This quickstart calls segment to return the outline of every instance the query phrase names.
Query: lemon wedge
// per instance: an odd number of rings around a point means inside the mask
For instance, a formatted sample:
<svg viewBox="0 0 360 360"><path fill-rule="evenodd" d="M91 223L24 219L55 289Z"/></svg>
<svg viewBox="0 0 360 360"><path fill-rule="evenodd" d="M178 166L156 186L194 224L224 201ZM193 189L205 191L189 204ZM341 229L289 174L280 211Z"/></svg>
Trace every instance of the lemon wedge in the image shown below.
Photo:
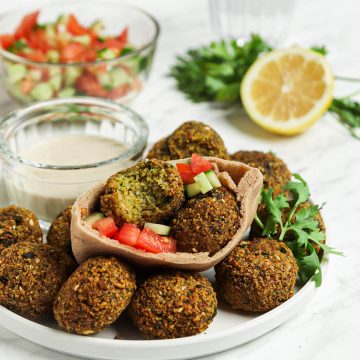
<svg viewBox="0 0 360 360"><path fill-rule="evenodd" d="M330 105L333 98L334 78L329 65L324 56L311 50L298 47L290 48L272 51L259 58L248 70L241 84L240 93L245 110L252 120L262 127L272 132L283 135L292 135L300 133L307 129L323 115Z"/></svg>

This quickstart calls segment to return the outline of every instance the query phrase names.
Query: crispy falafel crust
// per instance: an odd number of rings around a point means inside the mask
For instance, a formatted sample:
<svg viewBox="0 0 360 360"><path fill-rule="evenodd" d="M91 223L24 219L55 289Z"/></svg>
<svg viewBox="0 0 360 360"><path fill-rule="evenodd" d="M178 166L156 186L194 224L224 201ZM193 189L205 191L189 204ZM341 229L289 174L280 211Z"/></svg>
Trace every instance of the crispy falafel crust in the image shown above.
<svg viewBox="0 0 360 360"><path fill-rule="evenodd" d="M135 293L129 307L129 314L136 327L143 333L146 338L153 339L163 339L176 338L190 336L200 333L206 330L215 316L217 311L217 302L216 295L209 281L200 274L179 272L170 272L156 275L149 278L143 283Z"/></svg>
<svg viewBox="0 0 360 360"><path fill-rule="evenodd" d="M233 192L239 205L241 221L239 229L230 241L220 250L212 256L207 253L167 253L153 254L130 247L108 238L102 236L85 222L85 218L95 210L100 196L103 192L105 184L103 182L95 186L80 196L75 203L72 210L71 232L72 236L72 247L75 258L80 263L92 256L103 254L120 256L140 266L163 266L178 269L197 271L207 270L219 262L232 250L241 239L250 225L255 214L262 185L262 176L260 171L241 163L212 157L206 158L212 163L222 185Z"/></svg>
<svg viewBox="0 0 360 360"><path fill-rule="evenodd" d="M127 266L114 257L94 257L81 265L70 277L62 287L55 299L53 308L55 318L61 328L68 332L83 335L91 335L100 332L103 328L112 323L116 320L127 306L136 288L135 273Z"/></svg>
<svg viewBox="0 0 360 360"><path fill-rule="evenodd" d="M284 302L294 295L294 289L297 277L298 267L295 259L290 249L282 242L266 238L259 238L251 240L243 240L236 247L221 263L215 266L216 276L216 282L220 297L226 301L234 310L244 310L254 312L266 312L276 307Z"/></svg>
<svg viewBox="0 0 360 360"><path fill-rule="evenodd" d="M0 256L0 304L13 311L21 315L31 319L36 319L49 317L52 313L52 303L61 286L76 266L74 261L68 256L50 245L22 242L13 245L3 251Z"/></svg>
<svg viewBox="0 0 360 360"><path fill-rule="evenodd" d="M180 176L176 168L172 165L161 160L154 159L150 160L142 161L130 168L120 171L109 178L104 189L104 193L100 199L101 211L107 216L113 217L117 225L121 225L124 223L133 223L142 226L146 222L158 223L163 221L175 214L185 200L184 187Z"/></svg>
<svg viewBox="0 0 360 360"><path fill-rule="evenodd" d="M12 205L0 209L0 253L5 248L19 242L26 242L41 243L43 235L37 218L34 213L26 209Z"/></svg>

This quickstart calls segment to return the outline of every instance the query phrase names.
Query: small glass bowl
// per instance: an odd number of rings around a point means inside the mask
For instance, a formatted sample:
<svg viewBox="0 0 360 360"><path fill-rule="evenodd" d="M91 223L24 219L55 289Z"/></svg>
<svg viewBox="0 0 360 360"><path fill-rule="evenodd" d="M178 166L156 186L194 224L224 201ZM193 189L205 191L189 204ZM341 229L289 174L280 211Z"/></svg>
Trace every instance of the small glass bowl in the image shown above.
<svg viewBox="0 0 360 360"><path fill-rule="evenodd" d="M107 178L112 174L135 163L142 155L147 144L148 134L148 127L145 121L137 114L128 108L112 101L88 97L76 97L72 98L52 100L32 105L12 112L0 120L0 157L2 161L5 185L10 203L32 210L39 218L45 228L66 206L72 204L77 197L95 183ZM30 161L21 156L23 151L34 145L47 140L53 140L69 135L73 136L80 135L100 136L123 145L125 149L113 158L107 159L92 163L80 164L74 164L74 159L68 154L69 161L64 165L60 165ZM66 152L64 148L64 157Z"/></svg>
<svg viewBox="0 0 360 360"><path fill-rule="evenodd" d="M0 47L0 53L3 74L2 80L10 95L21 103L26 104L34 102L81 95L107 98L123 103L129 102L141 91L150 71L159 33L159 26L156 20L147 13L122 1L110 2L103 0L90 0L86 1L71 1L49 2L38 5L25 6L18 10L5 13L0 16L0 34L13 33L24 15L40 9L39 19L41 23L55 22L60 14L75 14L83 25L89 26L96 20L101 20L105 27L104 33L111 35L119 34L127 26L129 30L129 41L136 50L113 59L89 62L67 63L35 62L14 54L5 50Z"/></svg>

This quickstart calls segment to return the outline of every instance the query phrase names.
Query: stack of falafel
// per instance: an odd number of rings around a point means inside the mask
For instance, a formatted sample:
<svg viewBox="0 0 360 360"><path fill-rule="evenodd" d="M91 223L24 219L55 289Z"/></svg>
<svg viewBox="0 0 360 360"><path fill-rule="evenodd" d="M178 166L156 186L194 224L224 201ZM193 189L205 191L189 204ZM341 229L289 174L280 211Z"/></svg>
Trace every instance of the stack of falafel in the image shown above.
<svg viewBox="0 0 360 360"><path fill-rule="evenodd" d="M296 260L284 242L261 237L261 233L254 222L251 228L249 239L241 241L237 246L222 262L215 266L216 280L214 286L201 274L181 271L157 270L151 276L137 276L132 268L115 257L99 256L89 259L77 268L71 251L70 225L71 221L71 207L66 208L53 222L47 235L47 244L42 244L42 233L37 219L30 211L13 206L0 210L0 304L21 315L33 319L47 318L53 315L61 328L68 332L83 335L91 335L99 332L112 323L126 310L135 325L146 339L165 339L195 335L206 330L216 315L218 303L223 301L236 310L259 312L269 311L293 296L298 270ZM217 188L206 194L185 199L182 184L176 169L163 161L189 157L194 153L239 161L260 169L264 177L264 188L273 188L275 197L292 176L284 162L273 154L253 151L242 151L229 155L221 138L210 126L192 120L183 124L170 135L156 143L147 156L148 160L116 174L110 178L100 202L102 211L108 216L112 216L117 223L130 222L141 226L145 222L158 222L171 225L171 235L176 239L178 252L207 252L211 255L219 251L234 235L239 227L241 219L237 202L233 194L224 187ZM119 182L125 190L120 199L112 194L118 194ZM132 198L133 193L146 195L139 201ZM266 208L261 208L260 216L267 217ZM149 174L155 175L156 181L149 181ZM134 191L134 178L139 180ZM170 182L180 186L167 186Z"/></svg>

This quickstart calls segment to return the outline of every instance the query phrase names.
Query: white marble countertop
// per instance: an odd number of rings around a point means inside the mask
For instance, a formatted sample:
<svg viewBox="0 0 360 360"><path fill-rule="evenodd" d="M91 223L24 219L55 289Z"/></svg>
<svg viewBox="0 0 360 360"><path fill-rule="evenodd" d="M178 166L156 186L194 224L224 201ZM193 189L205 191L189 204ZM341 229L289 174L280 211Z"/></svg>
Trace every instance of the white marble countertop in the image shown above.
<svg viewBox="0 0 360 360"><path fill-rule="evenodd" d="M256 359L298 360L303 359L324 360L333 359L352 360L359 359L360 354L357 344L360 332L360 243L358 228L360 217L360 142L355 140L330 116L326 116L305 134L291 138L278 137L264 132L246 118L238 108L222 109L212 107L207 104L192 104L175 90L173 81L165 76L176 54L183 53L188 47L206 43L211 37L206 0L151 0L132 0L138 5L147 8L160 21L162 32L151 78L145 90L132 105L148 121L151 129L150 142L171 131L185 120L196 119L209 123L222 135L230 151L246 149L272 150L285 160L294 172L300 172L308 182L317 202L327 201L323 214L327 227L329 244L345 252L346 258L332 256L326 279L315 297L299 316L257 340L235 349L207 357L213 360L246 359ZM300 0L298 4L286 44L298 43L303 45L326 44L330 52L328 58L336 75L360 77L360 4L358 0ZM0 360L76 359L71 357L49 351L26 341L11 333L0 326ZM345 95L356 89L356 84L336 83L336 95ZM28 0L0 0L0 13L14 6L25 4ZM1 92L1 114L16 106Z"/></svg>

